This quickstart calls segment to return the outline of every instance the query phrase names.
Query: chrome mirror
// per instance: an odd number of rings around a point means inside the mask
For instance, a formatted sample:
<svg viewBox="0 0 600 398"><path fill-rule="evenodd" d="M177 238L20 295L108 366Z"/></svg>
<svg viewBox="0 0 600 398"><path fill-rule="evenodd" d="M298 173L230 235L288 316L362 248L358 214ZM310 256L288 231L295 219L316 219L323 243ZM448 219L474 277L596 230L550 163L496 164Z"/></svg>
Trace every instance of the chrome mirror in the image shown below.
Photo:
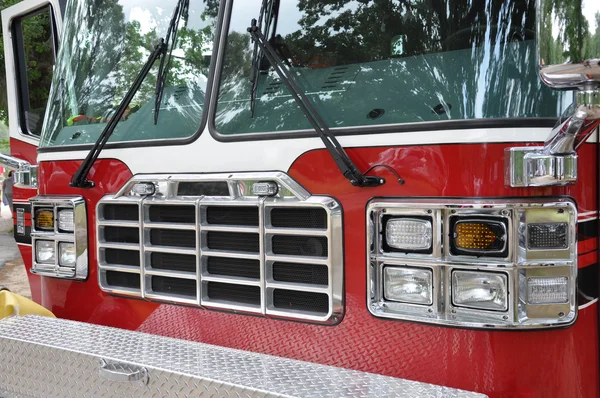
<svg viewBox="0 0 600 398"><path fill-rule="evenodd" d="M539 72L541 80L550 87L557 89L576 89L588 91L600 91L600 2L596 0L569 0L565 1L547 0L538 0L537 33Z"/></svg>
<svg viewBox="0 0 600 398"><path fill-rule="evenodd" d="M32 165L28 162L11 156L2 154L0 152L0 165L6 168L14 171L13 182L14 180L14 186L20 188L37 188L38 184L37 170L37 166Z"/></svg>
<svg viewBox="0 0 600 398"><path fill-rule="evenodd" d="M600 126L600 0L537 0L537 50L540 79L549 87L559 90L576 90L576 105L572 114L553 129L543 146L506 148L505 153L505 184L512 187L547 186L568 185L576 182L578 177L577 150Z"/></svg>

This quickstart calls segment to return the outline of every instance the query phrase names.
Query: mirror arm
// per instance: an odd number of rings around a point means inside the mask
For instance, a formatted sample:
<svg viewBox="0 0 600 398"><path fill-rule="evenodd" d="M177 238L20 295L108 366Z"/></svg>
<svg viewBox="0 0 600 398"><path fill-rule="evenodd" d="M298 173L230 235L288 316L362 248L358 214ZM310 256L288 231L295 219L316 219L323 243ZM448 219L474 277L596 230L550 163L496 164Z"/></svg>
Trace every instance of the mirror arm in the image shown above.
<svg viewBox="0 0 600 398"><path fill-rule="evenodd" d="M38 165L32 165L26 161L18 158L0 153L0 165L10 170L14 170L14 186L19 188L36 189L38 185L37 171Z"/></svg>

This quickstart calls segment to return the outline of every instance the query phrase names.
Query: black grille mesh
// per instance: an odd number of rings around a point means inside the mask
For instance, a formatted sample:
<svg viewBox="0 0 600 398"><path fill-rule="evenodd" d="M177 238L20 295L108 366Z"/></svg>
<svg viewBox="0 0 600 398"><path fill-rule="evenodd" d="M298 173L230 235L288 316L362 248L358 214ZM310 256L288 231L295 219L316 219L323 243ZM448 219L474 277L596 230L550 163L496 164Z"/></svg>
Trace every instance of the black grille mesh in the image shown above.
<svg viewBox="0 0 600 398"><path fill-rule="evenodd" d="M327 285L328 283L328 269L326 265L312 264L301 264L281 262L276 262L272 264L273 279L280 282L303 283L310 284Z"/></svg>
<svg viewBox="0 0 600 398"><path fill-rule="evenodd" d="M260 261L257 260L247 259L225 258L219 257L207 257L207 272L214 275L219 275L250 278L255 279L260 279Z"/></svg>
<svg viewBox="0 0 600 398"><path fill-rule="evenodd" d="M216 300L255 305L260 305L260 287L256 286L238 285L215 282L207 282L207 296L212 300Z"/></svg>
<svg viewBox="0 0 600 398"><path fill-rule="evenodd" d="M151 255L151 264L152 268L178 271L191 272L196 273L196 256L192 255L175 254L169 253L153 252Z"/></svg>
<svg viewBox="0 0 600 398"><path fill-rule="evenodd" d="M305 311L324 314L328 313L329 307L328 295L323 293L316 293L277 289L273 290L273 305L277 308L291 310Z"/></svg>
<svg viewBox="0 0 600 398"><path fill-rule="evenodd" d="M258 207L254 206L252 207L230 206L212 206L206 208L206 215L208 224L227 225L254 226L259 226L259 216Z"/></svg>
<svg viewBox="0 0 600 398"><path fill-rule="evenodd" d="M177 194L184 196L230 196L229 190L228 186L226 182L180 182L178 185L178 190Z"/></svg>
<svg viewBox="0 0 600 398"><path fill-rule="evenodd" d="M152 245L163 246L168 246L190 248L196 248L196 235L195 231L189 230L180 230L158 229L152 229L150 235L150 241Z"/></svg>
<svg viewBox="0 0 600 398"><path fill-rule="evenodd" d="M105 204L103 207L103 218L106 220L136 221L139 221L139 210L137 205L133 204Z"/></svg>
<svg viewBox="0 0 600 398"><path fill-rule="evenodd" d="M287 235L276 235L272 237L272 249L274 254L320 257L328 257L327 237L298 236Z"/></svg>
<svg viewBox="0 0 600 398"><path fill-rule="evenodd" d="M113 227L106 226L104 229L104 239L106 242L121 243L130 243L139 244L139 228Z"/></svg>
<svg viewBox="0 0 600 398"><path fill-rule="evenodd" d="M271 224L274 227L289 228L296 228L327 229L327 212L322 208L291 208L282 207L284 208L273 208L271 211Z"/></svg>
<svg viewBox="0 0 600 398"><path fill-rule="evenodd" d="M106 248L104 251L105 262L109 264L120 265L126 265L135 266L139 267L140 263L140 255L138 251L115 249Z"/></svg>
<svg viewBox="0 0 600 398"><path fill-rule="evenodd" d="M181 279L159 276L152 276L151 284L153 292L161 293L182 295L192 297L196 297L196 280Z"/></svg>
<svg viewBox="0 0 600 398"><path fill-rule="evenodd" d="M181 206L159 205L151 205L149 208L149 218L151 222L179 223L194 224L196 220L195 210L195 206Z"/></svg>
<svg viewBox="0 0 600 398"><path fill-rule="evenodd" d="M256 233L241 233L231 232L209 231L207 234L207 245L209 249L230 251L239 252L248 252L259 253L259 235Z"/></svg>
<svg viewBox="0 0 600 398"><path fill-rule="evenodd" d="M127 273L114 271L106 271L106 281L109 286L127 288L131 288L140 289L140 275L131 273Z"/></svg>

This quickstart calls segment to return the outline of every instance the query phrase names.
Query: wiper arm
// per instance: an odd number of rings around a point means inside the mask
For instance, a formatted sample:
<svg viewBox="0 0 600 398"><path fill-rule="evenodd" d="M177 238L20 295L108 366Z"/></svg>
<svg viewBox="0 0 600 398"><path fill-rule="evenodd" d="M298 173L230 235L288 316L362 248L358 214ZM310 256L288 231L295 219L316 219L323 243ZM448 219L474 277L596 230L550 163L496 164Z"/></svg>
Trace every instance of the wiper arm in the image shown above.
<svg viewBox="0 0 600 398"><path fill-rule="evenodd" d="M91 188L95 185L92 181L86 180L91 168L97 159L100 153L113 133L116 127L126 110L129 104L141 86L145 78L148 74L155 62L166 50L166 45L163 38L159 40L161 41L157 44L140 72L122 100L113 117L108 122L98 139L78 169L74 174L71 181L70 186L78 188Z"/></svg>
<svg viewBox="0 0 600 398"><path fill-rule="evenodd" d="M159 68L156 85L155 96L154 119L154 124L157 124L160 107L166 82L167 75L170 68L172 52L176 42L179 23L182 16L189 8L189 0L179 0L173 13L173 15L168 28L165 40L166 45L165 50L165 56L162 57ZM168 55L167 57L166 51L168 51Z"/></svg>
<svg viewBox="0 0 600 398"><path fill-rule="evenodd" d="M377 176L367 176L360 172L356 166L332 133L327 126L323 118L297 83L294 78L285 66L270 43L267 41L257 25L256 19L252 19L251 26L247 29L253 39L258 45L269 62L281 80L286 86L304 114L324 144L342 173L354 186L365 187L379 186L385 184L385 179Z"/></svg>

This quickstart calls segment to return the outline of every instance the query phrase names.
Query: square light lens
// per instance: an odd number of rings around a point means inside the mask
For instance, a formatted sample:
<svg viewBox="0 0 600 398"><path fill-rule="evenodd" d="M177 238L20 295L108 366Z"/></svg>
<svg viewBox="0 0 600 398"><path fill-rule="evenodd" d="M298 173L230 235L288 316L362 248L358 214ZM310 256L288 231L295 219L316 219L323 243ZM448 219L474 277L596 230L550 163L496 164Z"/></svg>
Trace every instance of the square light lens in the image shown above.
<svg viewBox="0 0 600 398"><path fill-rule="evenodd" d="M37 209L35 212L35 228L39 230L54 230L54 214L53 209Z"/></svg>
<svg viewBox="0 0 600 398"><path fill-rule="evenodd" d="M452 301L455 306L486 310L501 311L506 311L508 308L508 299L507 278L506 274L500 273L460 271L454 271L452 274Z"/></svg>
<svg viewBox="0 0 600 398"><path fill-rule="evenodd" d="M530 304L544 304L567 303L569 299L569 294L568 277L564 276L565 277L532 277L527 279L527 302Z"/></svg>
<svg viewBox="0 0 600 398"><path fill-rule="evenodd" d="M49 264L55 264L55 250L53 241L42 240L38 240L36 243L36 259L38 263Z"/></svg>
<svg viewBox="0 0 600 398"><path fill-rule="evenodd" d="M527 232L528 238L527 243L529 249L564 249L568 248L568 223L533 223L527 225Z"/></svg>
<svg viewBox="0 0 600 398"><path fill-rule="evenodd" d="M386 300L425 305L431 305L433 296L432 289L432 271L428 269L397 267L388 267L383 268L384 278L384 296Z"/></svg>
<svg viewBox="0 0 600 398"><path fill-rule="evenodd" d="M74 210L70 209L66 209L58 211L58 227L60 231L70 232L74 232Z"/></svg>
<svg viewBox="0 0 600 398"><path fill-rule="evenodd" d="M387 245L395 249L411 251L422 250L427 250L431 248L432 244L432 225L431 220L411 218L397 218L388 220L386 226L385 237Z"/></svg>
<svg viewBox="0 0 600 398"><path fill-rule="evenodd" d="M59 265L64 266L70 267L74 267L76 263L76 256L74 243L59 243Z"/></svg>

